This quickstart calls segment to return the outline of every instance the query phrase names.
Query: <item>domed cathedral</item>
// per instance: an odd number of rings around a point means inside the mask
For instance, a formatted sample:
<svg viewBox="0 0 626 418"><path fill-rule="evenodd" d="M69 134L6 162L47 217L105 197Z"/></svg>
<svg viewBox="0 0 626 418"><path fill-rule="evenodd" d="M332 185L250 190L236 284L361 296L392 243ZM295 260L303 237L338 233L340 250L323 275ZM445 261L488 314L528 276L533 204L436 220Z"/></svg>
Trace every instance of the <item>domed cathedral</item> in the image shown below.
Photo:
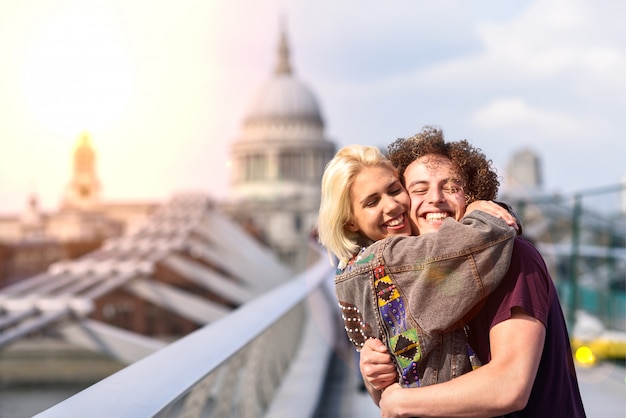
<svg viewBox="0 0 626 418"><path fill-rule="evenodd" d="M62 194L60 208L56 211L42 211L36 194L32 193L29 197L25 208L20 214L0 216L0 287L44 271L52 262L76 258L99 247L105 239L132 233L160 205L156 202L130 202L126 201L114 202L102 199L101 188L96 169L97 153L92 144L90 135L86 131L80 135L73 151L71 173L68 185Z"/></svg>
<svg viewBox="0 0 626 418"><path fill-rule="evenodd" d="M320 185L325 166L335 153L335 145L325 137L323 117L315 95L305 84L296 77L291 63L287 34L283 26L280 32L276 65L269 79L260 87L244 117L241 135L233 143L231 149L232 172L230 197L224 206L225 212L248 228L277 252L282 259L293 266L297 265L300 253L315 227L320 200Z"/></svg>

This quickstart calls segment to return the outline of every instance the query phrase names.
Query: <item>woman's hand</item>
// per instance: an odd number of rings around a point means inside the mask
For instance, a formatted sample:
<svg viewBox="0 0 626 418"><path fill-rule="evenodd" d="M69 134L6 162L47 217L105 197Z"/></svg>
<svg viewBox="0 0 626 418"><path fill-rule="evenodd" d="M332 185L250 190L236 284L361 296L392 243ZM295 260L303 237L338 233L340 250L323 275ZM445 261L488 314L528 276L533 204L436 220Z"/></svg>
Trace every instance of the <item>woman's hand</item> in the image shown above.
<svg viewBox="0 0 626 418"><path fill-rule="evenodd" d="M475 210L480 210L493 216L499 218L503 220L509 225L519 232L520 230L520 225L518 220L515 215L510 212L502 206L492 201L479 200L471 203L467 206L465 214L466 215Z"/></svg>

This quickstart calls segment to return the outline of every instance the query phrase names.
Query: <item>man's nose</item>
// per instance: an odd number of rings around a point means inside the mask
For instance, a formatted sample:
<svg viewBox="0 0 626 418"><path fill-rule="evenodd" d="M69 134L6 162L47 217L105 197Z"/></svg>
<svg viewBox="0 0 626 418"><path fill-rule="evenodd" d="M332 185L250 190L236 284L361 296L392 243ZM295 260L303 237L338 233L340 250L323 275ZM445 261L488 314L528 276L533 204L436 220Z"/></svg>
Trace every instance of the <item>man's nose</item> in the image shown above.
<svg viewBox="0 0 626 418"><path fill-rule="evenodd" d="M438 188L430 188L427 194L427 201L430 203L439 203L445 201L444 195L442 190Z"/></svg>

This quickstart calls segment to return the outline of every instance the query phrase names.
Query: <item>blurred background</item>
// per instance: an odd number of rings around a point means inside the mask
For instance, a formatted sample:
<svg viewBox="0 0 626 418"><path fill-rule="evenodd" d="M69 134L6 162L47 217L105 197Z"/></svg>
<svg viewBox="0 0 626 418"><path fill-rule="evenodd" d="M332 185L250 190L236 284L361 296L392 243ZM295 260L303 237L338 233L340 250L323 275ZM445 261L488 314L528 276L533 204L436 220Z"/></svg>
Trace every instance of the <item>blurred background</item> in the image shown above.
<svg viewBox="0 0 626 418"><path fill-rule="evenodd" d="M0 416L9 416L15 405L38 399L49 406L127 365L130 359L105 356L72 345L70 335L55 328L68 312L33 323L46 309L32 303L33 296L84 295L88 286L71 286L99 277L111 277L128 267L130 275L170 286L158 289L182 289L220 306L224 315L306 268L310 262L307 247L314 236L321 172L337 148L354 143L384 147L395 139L413 135L426 125L442 127L448 140L466 139L486 153L501 174L500 200L510 203L524 223L525 234L534 241L546 259L559 292L580 364L610 364L623 369L626 323L626 171L625 167L626 55L626 3L619 1L561 0L466 1L318 1L288 0L176 1L36 0L0 3L0 92L0 365ZM127 287L90 292L90 307L71 309L74 315L107 324L163 343L181 337L211 321L199 319L208 310L174 312L138 284L131 289ZM248 262L275 266L251 284L250 271L239 271L208 257L219 241L227 251L259 254ZM244 286L227 294L189 284L190 277L212 273ZM229 226L220 233L243 237L230 243L212 234L217 224Z"/></svg>

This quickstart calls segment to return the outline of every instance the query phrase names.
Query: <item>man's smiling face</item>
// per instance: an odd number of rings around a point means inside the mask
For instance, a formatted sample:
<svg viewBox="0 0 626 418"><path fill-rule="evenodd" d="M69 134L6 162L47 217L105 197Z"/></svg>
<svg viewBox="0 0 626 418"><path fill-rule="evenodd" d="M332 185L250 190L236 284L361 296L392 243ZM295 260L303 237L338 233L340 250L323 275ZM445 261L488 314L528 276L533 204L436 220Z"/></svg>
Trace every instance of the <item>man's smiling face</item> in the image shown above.
<svg viewBox="0 0 626 418"><path fill-rule="evenodd" d="M423 234L437 231L446 217L452 217L458 221L463 217L466 207L465 197L461 181L455 173L451 161L441 155L425 155L412 162L406 169L404 173L405 184L411 200L410 218L416 233Z"/></svg>

